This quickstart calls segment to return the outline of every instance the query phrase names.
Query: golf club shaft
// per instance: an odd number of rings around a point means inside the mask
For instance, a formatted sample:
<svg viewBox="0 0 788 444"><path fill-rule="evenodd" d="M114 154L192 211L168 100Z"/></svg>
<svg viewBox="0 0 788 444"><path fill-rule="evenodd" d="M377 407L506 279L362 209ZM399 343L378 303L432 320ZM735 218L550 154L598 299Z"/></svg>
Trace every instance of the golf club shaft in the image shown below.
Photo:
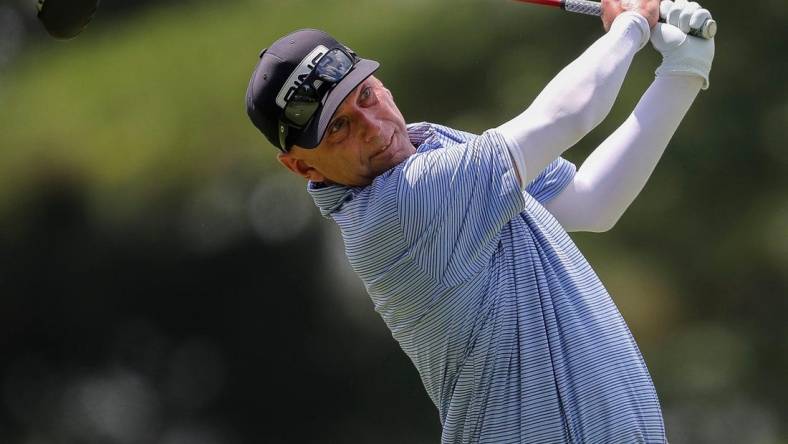
<svg viewBox="0 0 788 444"><path fill-rule="evenodd" d="M601 3L593 1L583 0L516 0L521 2L537 4L560 8L566 11L588 15L601 16ZM712 19L707 19L703 24L700 29L691 29L689 34L697 37L709 39L713 38L716 34L717 28L717 23ZM661 17L660 22L665 22Z"/></svg>

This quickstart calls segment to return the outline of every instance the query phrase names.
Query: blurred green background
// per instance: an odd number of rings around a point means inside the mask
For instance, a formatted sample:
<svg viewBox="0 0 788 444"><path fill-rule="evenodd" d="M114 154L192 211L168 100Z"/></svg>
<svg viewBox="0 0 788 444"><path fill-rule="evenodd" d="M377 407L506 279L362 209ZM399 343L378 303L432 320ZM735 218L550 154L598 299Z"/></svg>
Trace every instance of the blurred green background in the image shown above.
<svg viewBox="0 0 788 444"><path fill-rule="evenodd" d="M367 1L265 0L204 1L104 0L93 23L75 41L50 40L34 19L34 0L3 1L0 10L0 443L105 443L220 444L270 442L427 443L440 441L438 417L409 361L393 341L345 260L336 227L320 217L300 181L277 166L274 150L246 119L243 97L259 51L285 33L301 27L323 28L364 56L382 62L378 76L390 87L407 121L432 121L479 133L521 112L554 75L602 34L599 20L504 0ZM781 0L748 3L707 1L720 26L710 90L701 93L643 193L610 233L572 235L615 299L642 349L662 402L671 443L788 443L788 200L786 170L788 4ZM626 117L651 80L660 57L649 47L638 55L615 108L605 123L565 155L577 164Z"/></svg>

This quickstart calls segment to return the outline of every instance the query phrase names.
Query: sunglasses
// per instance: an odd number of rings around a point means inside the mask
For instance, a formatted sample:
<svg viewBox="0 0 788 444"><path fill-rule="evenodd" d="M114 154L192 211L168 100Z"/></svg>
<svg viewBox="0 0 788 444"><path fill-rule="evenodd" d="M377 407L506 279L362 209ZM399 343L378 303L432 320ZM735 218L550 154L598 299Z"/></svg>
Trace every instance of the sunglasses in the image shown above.
<svg viewBox="0 0 788 444"><path fill-rule="evenodd" d="M331 50L321 57L308 77L289 98L279 121L279 135L280 149L285 153L288 146L286 142L291 128L302 130L308 125L321 105L326 94L348 74L360 60L355 54L342 48L337 48Z"/></svg>

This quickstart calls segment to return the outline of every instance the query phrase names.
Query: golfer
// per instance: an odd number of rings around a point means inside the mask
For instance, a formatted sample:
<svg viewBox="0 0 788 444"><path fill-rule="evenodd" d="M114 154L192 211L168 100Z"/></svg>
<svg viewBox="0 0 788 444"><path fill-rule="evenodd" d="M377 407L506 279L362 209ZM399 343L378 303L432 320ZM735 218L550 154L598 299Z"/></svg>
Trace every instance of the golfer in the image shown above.
<svg viewBox="0 0 788 444"><path fill-rule="evenodd" d="M279 151L279 162L294 173L308 179L308 190L323 216L334 220L341 230L349 262L364 283L378 313L415 366L440 416L443 443L666 443L660 404L646 366L628 327L601 282L566 232L609 230L641 190L699 90L706 89L715 43L686 35L690 28L698 28L711 14L696 3L649 0L607 0L603 2L603 28L608 32L557 75L522 114L480 136L432 123L407 124L388 89L373 74L380 64L361 57L320 30L301 30L285 36L262 52L249 85L245 102L252 122ZM611 108L634 57L649 41L664 56L655 78L629 118L594 151L579 169L559 156L601 122ZM428 87L416 85L425 100L431 100ZM661 11L668 24L656 24Z"/></svg>

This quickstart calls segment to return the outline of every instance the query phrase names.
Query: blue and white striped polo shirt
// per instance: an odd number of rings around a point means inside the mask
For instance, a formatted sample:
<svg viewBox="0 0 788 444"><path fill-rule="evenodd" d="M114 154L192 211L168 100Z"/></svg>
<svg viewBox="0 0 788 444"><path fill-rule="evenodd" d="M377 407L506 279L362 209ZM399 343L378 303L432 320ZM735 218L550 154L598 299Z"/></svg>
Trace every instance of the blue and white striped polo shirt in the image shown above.
<svg viewBox="0 0 788 444"><path fill-rule="evenodd" d="M542 205L555 196L574 178L575 166L558 158L522 192L504 138L493 129L478 136L423 122L407 127L418 153L375 179L369 186L358 188L310 184L309 191L323 214L339 224L350 263L363 281L375 307L417 369L427 391L440 413L443 443L658 443L666 442L660 407L650 376L633 337L603 285L565 231Z"/></svg>

